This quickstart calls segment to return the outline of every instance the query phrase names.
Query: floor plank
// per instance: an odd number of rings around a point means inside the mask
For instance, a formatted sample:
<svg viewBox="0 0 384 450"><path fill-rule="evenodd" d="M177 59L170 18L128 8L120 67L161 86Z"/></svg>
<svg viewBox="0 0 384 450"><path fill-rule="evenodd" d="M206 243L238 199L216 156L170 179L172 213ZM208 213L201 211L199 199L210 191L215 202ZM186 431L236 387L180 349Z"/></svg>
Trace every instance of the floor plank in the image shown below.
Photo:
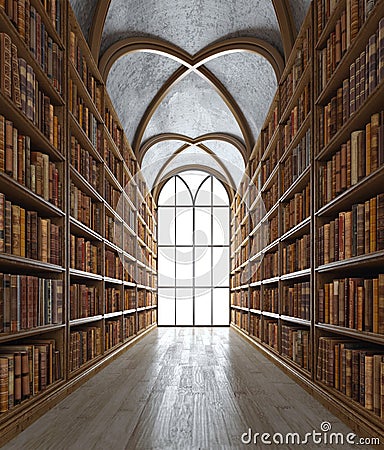
<svg viewBox="0 0 384 450"><path fill-rule="evenodd" d="M5 446L3 450L97 449L132 450L150 449L215 450L255 448L267 448L261 444L244 445L240 438L250 427L253 433L287 433L298 432L303 436L308 432L319 429L321 423L326 420L332 424L332 430L346 435L350 430L290 378L232 330L227 328L160 328L153 331ZM284 446L268 445L268 448L299 448L292 445ZM308 444L305 448L327 448L327 446Z"/></svg>

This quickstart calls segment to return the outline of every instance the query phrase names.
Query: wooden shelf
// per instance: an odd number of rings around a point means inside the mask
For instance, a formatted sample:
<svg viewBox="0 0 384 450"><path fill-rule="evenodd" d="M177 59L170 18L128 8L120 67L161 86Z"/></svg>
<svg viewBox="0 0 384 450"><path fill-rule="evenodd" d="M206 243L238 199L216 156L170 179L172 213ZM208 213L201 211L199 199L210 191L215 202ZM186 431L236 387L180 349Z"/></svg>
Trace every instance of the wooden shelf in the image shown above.
<svg viewBox="0 0 384 450"><path fill-rule="evenodd" d="M356 339L374 343L375 344L384 345L384 335L381 335L369 332L361 331L344 327L322 323L315 324L316 328L321 330L339 334L345 336L351 337Z"/></svg>
<svg viewBox="0 0 384 450"><path fill-rule="evenodd" d="M291 185L282 195L280 198L280 202L286 202L293 198L295 193L300 192L303 190L310 180L311 167L310 166L305 169Z"/></svg>
<svg viewBox="0 0 384 450"><path fill-rule="evenodd" d="M85 193L89 196L91 197L98 202L103 203L104 201L102 197L92 185L74 168L70 165L70 173L71 181Z"/></svg>
<svg viewBox="0 0 384 450"><path fill-rule="evenodd" d="M71 133L75 132L75 136L83 148L87 150L98 162L103 163L104 161L96 148L95 148L90 140L71 111L68 111L69 118Z"/></svg>
<svg viewBox="0 0 384 450"><path fill-rule="evenodd" d="M123 311L117 311L119 312L105 313L104 315L104 319L116 318L117 317L122 317L123 313Z"/></svg>
<svg viewBox="0 0 384 450"><path fill-rule="evenodd" d="M317 42L316 47L317 50L321 48L325 45L328 38L331 33L335 27L337 21L340 17L343 11L346 7L346 4L345 0L339 0L336 4L334 9L331 13L329 18Z"/></svg>
<svg viewBox="0 0 384 450"><path fill-rule="evenodd" d="M353 257L342 260L319 266L315 270L320 273L339 270L345 270L346 268L355 269L370 269L368 268L383 266L384 262L384 251L380 251Z"/></svg>
<svg viewBox="0 0 384 450"><path fill-rule="evenodd" d="M69 272L71 277L81 278L95 280L101 281L103 280L103 276L96 274L79 270L71 268L70 267Z"/></svg>
<svg viewBox="0 0 384 450"><path fill-rule="evenodd" d="M10 254L0 253L0 266L1 270L16 270L18 269L22 271L29 270L37 271L42 272L46 272L61 273L65 271L64 267L32 259L22 257Z"/></svg>
<svg viewBox="0 0 384 450"><path fill-rule="evenodd" d="M284 321L289 322L300 325L309 326L311 326L311 321L291 316L284 315L280 315L280 319Z"/></svg>
<svg viewBox="0 0 384 450"><path fill-rule="evenodd" d="M102 320L103 318L103 316L101 315L98 315L94 316L76 319L72 319L69 321L69 325L72 326L77 326L86 324Z"/></svg>
<svg viewBox="0 0 384 450"><path fill-rule="evenodd" d="M311 217L307 217L306 219L297 225L292 228L281 236L280 239L282 242L286 240L294 239L310 231Z"/></svg>
<svg viewBox="0 0 384 450"><path fill-rule="evenodd" d="M87 238L101 242L103 241L103 239L101 235L90 228L71 216L70 217L70 225L71 231L73 231L76 235L80 235Z"/></svg>
<svg viewBox="0 0 384 450"><path fill-rule="evenodd" d="M42 334L56 331L61 330L65 328L65 324L53 324L51 325L46 325L25 330L22 330L18 332L12 333L0 333L0 342L1 344L5 343L19 339L23 339L29 337L31 337Z"/></svg>
<svg viewBox="0 0 384 450"><path fill-rule="evenodd" d="M306 269L290 273L281 275L281 277L280 277L282 281L287 280L293 279L310 276L311 274L311 269L309 268L307 269Z"/></svg>

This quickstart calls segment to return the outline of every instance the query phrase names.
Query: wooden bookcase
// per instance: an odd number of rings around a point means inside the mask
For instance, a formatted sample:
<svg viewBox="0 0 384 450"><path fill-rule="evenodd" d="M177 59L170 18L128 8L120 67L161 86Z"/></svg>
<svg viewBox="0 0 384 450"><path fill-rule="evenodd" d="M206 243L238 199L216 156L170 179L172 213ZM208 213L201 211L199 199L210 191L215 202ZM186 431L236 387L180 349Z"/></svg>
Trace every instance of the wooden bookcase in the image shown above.
<svg viewBox="0 0 384 450"><path fill-rule="evenodd" d="M60 11L45 11L40 0L30 0L32 15L44 24L55 64L45 64L41 53L28 37L28 14L20 10L12 21L8 16L9 9L0 7L0 33L7 33L19 57L25 60L31 79L45 96L46 121L51 127L44 126L39 114L32 115L39 104L23 104L25 92L8 91L3 82L0 91L0 136L3 152L0 156L0 206L2 210L0 225L0 283L1 311L6 311L7 317L0 316L0 361L3 387L7 388L6 397L2 394L0 420L0 445L8 440L123 350L156 323L157 293L157 276L156 211L152 198L139 174L137 162L110 100L103 81L71 8L66 0L56 1ZM28 374L34 374L37 381L30 380L30 392L25 386L12 404L8 394L10 361L28 361L36 365ZM15 75L18 71L10 66L11 85L17 85ZM37 301L27 289L38 291L40 296ZM50 239L45 238L46 228L53 230ZM51 251L41 245L45 240ZM13 138L3 141L7 135Z"/></svg>
<svg viewBox="0 0 384 450"><path fill-rule="evenodd" d="M378 155L378 141L383 139L383 74L369 77L368 66L370 57L374 59L374 35L378 32L380 20L384 37L384 3L378 1L367 15L361 8L364 2L337 1L333 11L326 11L329 2L319 0L313 3L303 24L280 81L280 86L248 165L246 174L232 205L231 321L233 326L363 435L384 437L383 413L380 403L380 373L384 340L382 311L377 303L382 302L383 236L368 225L382 226L383 173L384 157ZM349 111L351 97L346 94L350 76L357 65L360 75L356 75L358 95L353 112ZM345 219L343 247L344 253L336 255L332 237L339 221ZM350 380L344 374L350 358L355 358ZM287 261L287 255L295 247L302 255ZM351 34L342 33L350 16L353 22ZM255 207L261 197L264 203L259 209ZM354 4L351 14L344 11ZM357 314L351 318L348 308ZM249 245L248 253L240 250Z"/></svg>

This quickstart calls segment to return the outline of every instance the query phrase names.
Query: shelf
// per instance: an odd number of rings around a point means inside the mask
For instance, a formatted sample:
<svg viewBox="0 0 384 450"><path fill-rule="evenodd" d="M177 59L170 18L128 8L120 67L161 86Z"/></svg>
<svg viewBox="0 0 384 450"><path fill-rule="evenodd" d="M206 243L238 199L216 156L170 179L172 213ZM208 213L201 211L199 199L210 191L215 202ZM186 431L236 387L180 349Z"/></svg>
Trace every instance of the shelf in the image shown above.
<svg viewBox="0 0 384 450"><path fill-rule="evenodd" d="M87 150L98 162L102 163L105 162L86 134L71 111L68 112L70 123L70 130L71 134L75 134L77 139L83 148Z"/></svg>
<svg viewBox="0 0 384 450"><path fill-rule="evenodd" d="M319 266L314 270L320 273L341 270L348 268L353 269L359 269L357 268L366 269L379 267L384 265L384 250L367 254L361 255L346 259Z"/></svg>
<svg viewBox="0 0 384 450"><path fill-rule="evenodd" d="M104 277L105 284L106 283L121 285L123 284L123 281L118 279L113 278L105 276Z"/></svg>
<svg viewBox="0 0 384 450"><path fill-rule="evenodd" d="M346 6L345 4L345 0L340 0L336 3L335 7L331 13L329 18L317 42L316 47L317 50L323 47L327 40L330 34L335 27L337 21L341 15Z"/></svg>
<svg viewBox="0 0 384 450"><path fill-rule="evenodd" d="M374 333L363 331L359 331L357 330L339 326L321 323L316 323L315 327L322 330L350 337L357 339L366 341L371 342L377 344L384 345L384 335L381 335Z"/></svg>
<svg viewBox="0 0 384 450"><path fill-rule="evenodd" d="M262 280L262 285L269 284L277 283L280 279L280 277L278 276L276 277L275 277L267 279Z"/></svg>
<svg viewBox="0 0 384 450"><path fill-rule="evenodd" d="M301 192L306 186L309 182L310 178L311 167L309 166L304 170L285 192L280 198L280 202L288 202L289 199L293 198L295 193Z"/></svg>
<svg viewBox="0 0 384 450"><path fill-rule="evenodd" d="M6 193L6 198L23 205L24 208L28 206L28 209L38 211L40 216L49 217L64 217L65 213L59 208L49 202L42 197L36 194L26 187L20 184L14 179L5 173L0 171L0 191Z"/></svg>
<svg viewBox="0 0 384 450"><path fill-rule="evenodd" d="M102 197L97 191L73 166L70 166L70 173L71 181L75 181L77 183L73 183L78 187L88 195L98 202L103 203L104 201Z"/></svg>
<svg viewBox="0 0 384 450"><path fill-rule="evenodd" d="M32 2L32 4L40 15L44 24L46 30L50 36L59 46L62 50L64 47L63 41L53 25L51 20L48 14L43 5L43 2L37 0ZM61 27L63 30L64 24L64 18L62 15L61 20ZM62 12L63 15L63 11Z"/></svg>
<svg viewBox="0 0 384 450"><path fill-rule="evenodd" d="M280 160L281 161L283 162L287 157L290 152L298 145L311 125L311 121L312 111L311 113L310 111L297 131L297 132L285 150Z"/></svg>
<svg viewBox="0 0 384 450"><path fill-rule="evenodd" d="M269 142L262 156L260 161L262 162L266 160L271 152L271 151L277 144L278 140L280 136L280 131L279 124L277 124L277 126L273 133Z"/></svg>
<svg viewBox="0 0 384 450"><path fill-rule="evenodd" d="M266 311L262 311L261 314L266 317L277 319L280 317L278 313L274 313Z"/></svg>
<svg viewBox="0 0 384 450"><path fill-rule="evenodd" d="M68 65L70 70L70 74L72 81L76 83L78 95L85 101L88 107L91 112L95 117L98 122L103 122L103 119L84 84L84 83L79 74L72 61L69 58Z"/></svg>
<svg viewBox="0 0 384 450"><path fill-rule="evenodd" d="M136 312L136 309L128 309L130 310L125 310L123 311L123 315L128 314L132 314Z"/></svg>
<svg viewBox="0 0 384 450"><path fill-rule="evenodd" d="M260 287L262 283L262 281L258 281L254 282L250 283L250 285L248 286L253 287Z"/></svg>
<svg viewBox="0 0 384 450"><path fill-rule="evenodd" d="M24 115L22 111L18 109L12 101L1 92L0 93L0 109L3 113L4 117L12 122L15 128L22 132L22 134L29 136L31 140L31 148L37 148L51 157L54 162L56 161L61 162L65 159L58 149L53 146L42 132L34 125L32 121Z"/></svg>
<svg viewBox="0 0 384 450"><path fill-rule="evenodd" d="M104 315L104 319L116 318L117 317L122 317L123 312L121 311L117 311L119 312L105 313Z"/></svg>
<svg viewBox="0 0 384 450"><path fill-rule="evenodd" d="M69 321L69 325L72 326L85 325L83 324L91 323L97 321L99 321L103 319L103 316L101 315L97 315L95 316L89 317L76 319L72 319Z"/></svg>
<svg viewBox="0 0 384 450"><path fill-rule="evenodd" d="M316 160L323 160L327 158L340 148L342 144L346 142L350 137L352 132L357 130L362 127L371 120L371 115L382 109L382 99L384 95L384 79L376 88L374 91L357 111L349 117L342 127L331 139L325 147L320 151L316 157Z"/></svg>
<svg viewBox="0 0 384 450"><path fill-rule="evenodd" d="M281 275L280 279L283 281L293 279L310 276L311 274L311 270L310 268L302 270L282 275Z"/></svg>
<svg viewBox="0 0 384 450"><path fill-rule="evenodd" d="M380 187L384 185L384 165L368 176L364 178L319 209L315 214L316 216L321 217L330 216L346 209L350 209L353 205L372 197L373 193L380 191Z"/></svg>
<svg viewBox="0 0 384 450"><path fill-rule="evenodd" d="M105 238L103 238L105 246L109 248L109 250L112 250L116 252L120 255L123 253L123 250L117 245Z"/></svg>
<svg viewBox="0 0 384 450"><path fill-rule="evenodd" d="M257 314L261 315L260 314L262 313L261 310L255 309L249 309L250 313Z"/></svg>
<svg viewBox="0 0 384 450"><path fill-rule="evenodd" d="M105 163L104 167L106 176L107 176L108 180L115 190L119 191L122 195L123 189L123 188L120 183L112 172L108 165Z"/></svg>
<svg viewBox="0 0 384 450"><path fill-rule="evenodd" d="M105 207L111 215L113 215L118 221L123 223L124 222L120 215L115 211L109 203L105 200Z"/></svg>
<svg viewBox="0 0 384 450"><path fill-rule="evenodd" d="M101 242L103 241L103 239L101 235L94 231L90 228L71 216L70 217L70 227L72 232L72 229L75 233L80 234L84 237Z"/></svg>
<svg viewBox="0 0 384 450"><path fill-rule="evenodd" d="M280 240L283 241L296 238L306 232L309 232L310 225L311 221L311 217L307 217L306 219L291 229L281 236Z"/></svg>
<svg viewBox="0 0 384 450"><path fill-rule="evenodd" d="M134 288L136 287L136 283L125 281L123 281L123 285L126 287L130 287Z"/></svg>
<svg viewBox="0 0 384 450"><path fill-rule="evenodd" d="M88 279L101 281L103 280L103 276L96 274L75 269L71 268L69 269L69 273L71 277L82 278Z"/></svg>
<svg viewBox="0 0 384 450"><path fill-rule="evenodd" d="M245 307L235 306L237 305L231 305L231 308L234 309L240 310L242 311L249 312L249 309Z"/></svg>
<svg viewBox="0 0 384 450"><path fill-rule="evenodd" d="M311 321L291 316L284 315L280 315L280 319L285 321L290 322L301 325L309 326L311 325Z"/></svg>
<svg viewBox="0 0 384 450"><path fill-rule="evenodd" d="M47 333L60 330L65 328L65 324L55 324L53 325L46 325L39 327L32 328L27 330L23 330L15 333L0 333L0 344L4 343L18 339L22 339L40 334Z"/></svg>
<svg viewBox="0 0 384 450"><path fill-rule="evenodd" d="M23 271L28 270L40 271L45 272L50 272L61 273L65 271L64 267L32 259L22 257L10 254L0 253L0 264L1 270L11 270L18 269Z"/></svg>
<svg viewBox="0 0 384 450"><path fill-rule="evenodd" d="M349 70L351 63L355 61L360 55L361 51L365 50L371 35L377 32L379 22L382 16L378 14L379 8L381 3L379 0L368 18L361 27L356 37L342 58L325 87L316 100L316 104L322 104L331 98L331 97L342 84L344 79L349 77ZM317 45L317 49L321 48L325 42L327 36L325 34L323 43L321 39ZM334 26L336 22L337 18L333 15L331 24ZM326 27L330 32L332 29L332 25L330 28ZM342 0L341 4L346 3ZM336 9L338 13L339 6Z"/></svg>
<svg viewBox="0 0 384 450"><path fill-rule="evenodd" d="M7 33L10 37L12 41L17 47L18 58L23 58L33 69L39 84L39 88L47 94L55 105L62 106L64 105L64 101L59 93L53 85L48 76L43 70L20 36L18 32L6 14L3 8L0 8L0 31ZM64 57L62 62L64 70L65 67L65 61ZM64 86L65 77L63 77L63 84L62 89Z"/></svg>
<svg viewBox="0 0 384 450"><path fill-rule="evenodd" d="M292 109L294 108L300 97L306 84L310 81L311 73L311 60L309 60L302 74L300 79L295 87L295 92L290 99L284 111L281 115L280 119L279 124L283 125L287 121L290 116Z"/></svg>
<svg viewBox="0 0 384 450"><path fill-rule="evenodd" d="M105 124L104 125L103 130L104 128L104 134L114 153L118 158L120 161L124 161L124 160L119 148L117 146L109 130ZM129 168L127 166L127 168L129 172ZM114 115L117 117L117 114ZM114 120L115 122L115 117Z"/></svg>

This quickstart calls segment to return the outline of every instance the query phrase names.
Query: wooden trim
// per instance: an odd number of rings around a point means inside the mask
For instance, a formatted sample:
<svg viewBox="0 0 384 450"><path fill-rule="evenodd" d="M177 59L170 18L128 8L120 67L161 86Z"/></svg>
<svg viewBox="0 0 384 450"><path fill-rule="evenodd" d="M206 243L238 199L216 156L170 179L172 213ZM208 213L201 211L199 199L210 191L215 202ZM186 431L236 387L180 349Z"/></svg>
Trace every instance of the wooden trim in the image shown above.
<svg viewBox="0 0 384 450"><path fill-rule="evenodd" d="M140 165L146 152L154 145L160 142L168 140L178 140L183 141L187 143L196 145L204 141L215 140L223 141L232 145L239 150L242 155L244 159L245 164L247 163L247 159L246 150L243 143L237 138L228 134L222 133L211 133L199 136L198 138L192 138L185 135L174 133L164 133L159 135L154 136L146 141L139 150L138 161Z"/></svg>
<svg viewBox="0 0 384 450"><path fill-rule="evenodd" d="M283 46L284 47L285 61L287 61L291 53L295 41L297 36L296 27L293 20L291 8L289 2L282 1L278 0L272 0L273 5L275 12L279 25Z"/></svg>
<svg viewBox="0 0 384 450"><path fill-rule="evenodd" d="M96 62L98 61L99 57L102 36L107 15L110 6L111 0L98 0L97 3L89 32L88 40L90 49L93 57Z"/></svg>

